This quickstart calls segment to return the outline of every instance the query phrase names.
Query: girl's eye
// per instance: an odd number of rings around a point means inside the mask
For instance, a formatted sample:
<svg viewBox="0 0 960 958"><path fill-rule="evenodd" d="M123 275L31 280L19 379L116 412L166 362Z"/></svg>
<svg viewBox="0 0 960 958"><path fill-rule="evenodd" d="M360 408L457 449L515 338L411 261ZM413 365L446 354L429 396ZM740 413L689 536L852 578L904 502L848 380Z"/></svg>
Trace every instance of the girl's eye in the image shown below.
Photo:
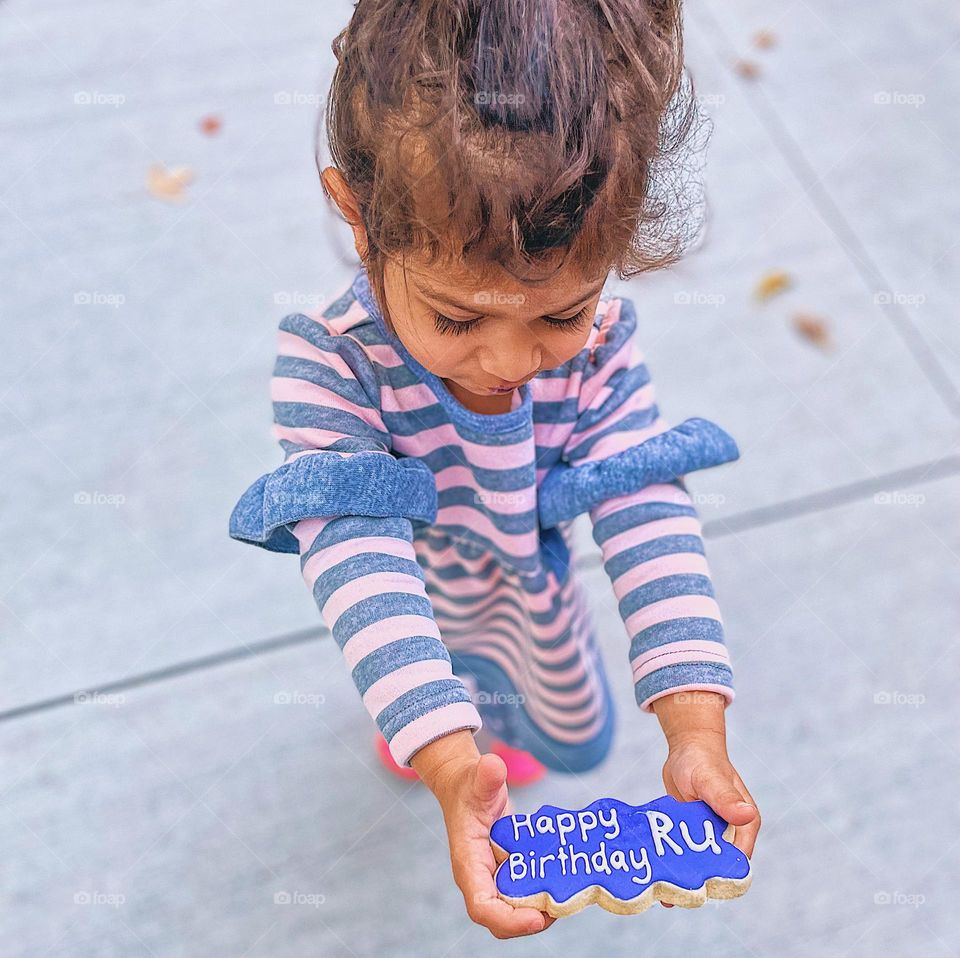
<svg viewBox="0 0 960 958"><path fill-rule="evenodd" d="M480 318L464 321L453 320L446 316L436 313L435 318L435 326L438 332L459 335L466 333L480 323ZM549 317L543 317L544 321L553 328L568 329L580 327L588 317L590 313L589 305L574 316L565 318Z"/></svg>
<svg viewBox="0 0 960 958"><path fill-rule="evenodd" d="M544 317L548 324L556 328L567 329L571 329L581 327L586 320L590 317L591 309L589 305L574 316L563 319L552 317Z"/></svg>
<svg viewBox="0 0 960 958"><path fill-rule="evenodd" d="M468 331L479 323L480 319L475 319L467 321L455 321L441 314L435 314L435 325L438 332L459 335Z"/></svg>

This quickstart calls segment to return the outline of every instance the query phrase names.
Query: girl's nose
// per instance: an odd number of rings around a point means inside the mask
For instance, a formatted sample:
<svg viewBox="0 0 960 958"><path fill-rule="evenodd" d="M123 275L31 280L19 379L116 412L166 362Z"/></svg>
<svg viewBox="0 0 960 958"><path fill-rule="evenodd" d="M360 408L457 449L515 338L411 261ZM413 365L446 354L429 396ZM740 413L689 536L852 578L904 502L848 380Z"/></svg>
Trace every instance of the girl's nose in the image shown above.
<svg viewBox="0 0 960 958"><path fill-rule="evenodd" d="M539 370L541 357L539 347L521 347L506 343L490 359L488 363L482 364L492 378L510 385L526 380Z"/></svg>

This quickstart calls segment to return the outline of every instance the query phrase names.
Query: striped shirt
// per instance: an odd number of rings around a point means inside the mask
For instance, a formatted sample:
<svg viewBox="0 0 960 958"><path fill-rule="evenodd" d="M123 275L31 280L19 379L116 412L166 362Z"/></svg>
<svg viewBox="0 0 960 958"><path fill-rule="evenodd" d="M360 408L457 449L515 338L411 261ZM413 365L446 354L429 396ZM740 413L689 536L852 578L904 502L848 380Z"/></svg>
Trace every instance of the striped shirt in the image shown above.
<svg viewBox="0 0 960 958"><path fill-rule="evenodd" d="M732 673L696 511L683 483L684 473L736 459L736 443L707 419L691 419L670 429L659 413L649 373L636 341L636 312L629 298L602 296L586 343L575 357L515 390L512 409L492 415L469 411L387 328L362 267L345 291L321 312L287 315L280 321L277 358L271 385L275 434L285 455L282 465L253 484L233 508L230 536L274 551L299 553L303 577L344 657L363 701L402 766L420 747L452 731L487 726L497 735L532 752L549 767L574 771L594 766L609 745L614 713L587 602L571 554L570 524L577 515L588 512L626 631L637 704L648 713L657 697L683 690L710 690L733 700Z"/></svg>

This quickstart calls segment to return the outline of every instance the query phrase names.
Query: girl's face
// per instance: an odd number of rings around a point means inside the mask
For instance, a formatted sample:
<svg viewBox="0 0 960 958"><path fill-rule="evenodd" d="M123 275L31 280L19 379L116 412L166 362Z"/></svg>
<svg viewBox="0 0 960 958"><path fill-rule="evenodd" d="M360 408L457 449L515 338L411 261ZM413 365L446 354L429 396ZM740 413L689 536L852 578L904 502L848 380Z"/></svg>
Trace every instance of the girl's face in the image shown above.
<svg viewBox="0 0 960 958"><path fill-rule="evenodd" d="M507 395L541 371L558 367L582 350L591 329L607 274L587 279L566 266L544 286L525 285L501 270L496 281L477 282L466 269L422 270L408 260L403 268L391 260L385 267L384 290L395 332L415 359L454 389L478 398Z"/></svg>

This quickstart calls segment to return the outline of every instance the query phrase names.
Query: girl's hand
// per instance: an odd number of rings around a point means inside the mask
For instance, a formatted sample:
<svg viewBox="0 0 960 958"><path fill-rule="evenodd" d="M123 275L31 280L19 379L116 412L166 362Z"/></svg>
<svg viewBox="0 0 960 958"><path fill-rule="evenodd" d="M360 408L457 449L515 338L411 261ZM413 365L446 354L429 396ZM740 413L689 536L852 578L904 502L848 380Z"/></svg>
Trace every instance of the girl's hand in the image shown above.
<svg viewBox="0 0 960 958"><path fill-rule="evenodd" d="M671 745L663 770L663 780L669 794L681 801L702 800L724 819L735 826L732 842L750 858L753 852L761 821L755 802L727 756L725 743L713 733L691 733ZM674 905L661 902L666 908Z"/></svg>
<svg viewBox="0 0 960 958"><path fill-rule="evenodd" d="M487 928L498 940L528 935L542 931L554 922L554 918L534 908L513 906L499 898L494 881L494 872L497 866L489 836L493 823L504 814L507 807L506 765L500 757L492 753L479 755L470 732L458 732L431 743L414 756L412 763L436 796L443 812L448 838L453 876L464 898L467 912L471 920ZM437 743L447 754L432 762L433 756L425 756ZM461 737L455 748L446 740L455 740Z"/></svg>
<svg viewBox="0 0 960 958"><path fill-rule="evenodd" d="M725 722L725 701L722 695L713 691L693 690L664 695L654 701L652 706L664 731L669 751L663 770L663 780L669 794L681 801L703 800L723 819L735 826L733 843L751 858L761 821L756 804L727 756ZM666 908L673 905L661 902Z"/></svg>

